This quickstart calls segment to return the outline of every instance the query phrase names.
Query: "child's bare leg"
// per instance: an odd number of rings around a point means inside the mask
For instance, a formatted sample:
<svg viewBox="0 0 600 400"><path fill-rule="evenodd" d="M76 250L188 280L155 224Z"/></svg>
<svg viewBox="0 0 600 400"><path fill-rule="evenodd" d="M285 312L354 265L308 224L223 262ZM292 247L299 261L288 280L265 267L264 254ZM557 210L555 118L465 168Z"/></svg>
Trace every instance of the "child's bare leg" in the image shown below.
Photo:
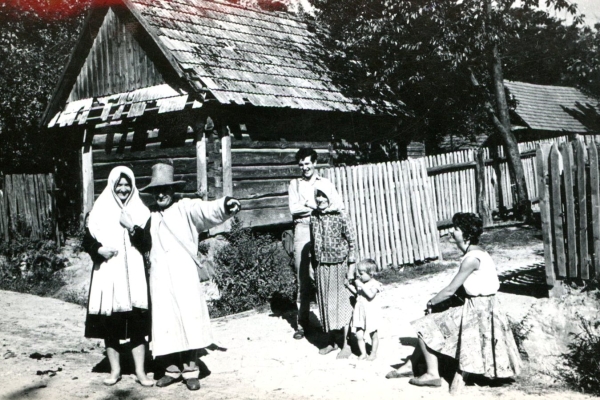
<svg viewBox="0 0 600 400"><path fill-rule="evenodd" d="M367 360L371 361L376 359L379 342L378 335L378 331L375 331L371 333L372 348L370 354L367 358Z"/></svg>
<svg viewBox="0 0 600 400"><path fill-rule="evenodd" d="M360 354L358 358L359 360L363 360L367 358L366 355L366 347L364 337L364 330L360 328L357 328L356 334L358 346L359 348Z"/></svg>
<svg viewBox="0 0 600 400"><path fill-rule="evenodd" d="M339 359L345 359L349 358L352 353L351 354L351 349L348 340L349 325L348 325L343 328L342 332L343 332L342 348L341 350L338 354L336 358Z"/></svg>

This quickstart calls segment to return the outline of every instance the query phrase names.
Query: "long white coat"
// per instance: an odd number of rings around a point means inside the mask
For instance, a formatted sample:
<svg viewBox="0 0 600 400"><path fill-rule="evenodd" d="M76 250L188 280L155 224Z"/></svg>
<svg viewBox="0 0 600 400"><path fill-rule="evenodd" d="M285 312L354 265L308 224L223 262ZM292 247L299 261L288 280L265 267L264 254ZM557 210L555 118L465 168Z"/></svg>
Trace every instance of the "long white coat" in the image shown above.
<svg viewBox="0 0 600 400"><path fill-rule="evenodd" d="M150 230L152 241L150 256L151 265L150 274L150 287L152 306L152 352L154 357L178 352L206 347L213 343L208 310L202 286L199 281L196 264L190 255L166 228L165 223L182 243L195 255L197 251L199 233L223 222L229 218L224 207L224 198L208 202L195 199L182 199L162 212L152 212Z"/></svg>

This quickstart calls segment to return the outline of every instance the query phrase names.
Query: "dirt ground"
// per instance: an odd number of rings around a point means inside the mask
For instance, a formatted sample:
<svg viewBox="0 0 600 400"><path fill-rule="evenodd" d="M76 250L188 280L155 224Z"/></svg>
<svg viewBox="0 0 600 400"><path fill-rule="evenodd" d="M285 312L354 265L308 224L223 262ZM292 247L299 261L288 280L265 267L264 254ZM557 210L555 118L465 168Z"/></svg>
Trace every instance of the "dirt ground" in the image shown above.
<svg viewBox="0 0 600 400"><path fill-rule="evenodd" d="M324 335L315 333L300 341L292 339L291 313L276 316L270 312L251 312L212 321L217 342L201 356L202 367L201 391L190 393L182 383L165 388L144 388L135 382L133 374L125 374L122 381L110 388L101 384L108 371L103 344L83 337L85 311L83 307L57 300L0 290L0 399L193 399L333 399L408 398L437 399L449 397L447 381L442 388L417 388L408 384L408 379L385 380L384 375L412 352L413 347L401 344L400 338L415 337L409 322L422 316L426 301L449 282L457 267L450 267L441 273L413 280L408 283L387 285L381 295L385 320L380 332L380 349L376 361L336 360L334 352L324 356L318 355L318 348L324 346ZM507 227L493 230L488 234L496 244L488 247L497 264L502 283L499 298L513 321L520 321L535 302L544 295L543 276L543 245L538 231L525 232L535 240L522 240L523 228ZM587 396L557 387L544 387L532 384L524 370L524 377L514 383L498 387L468 385L458 398L549 399L583 399ZM443 259L457 261L461 255L443 238Z"/></svg>

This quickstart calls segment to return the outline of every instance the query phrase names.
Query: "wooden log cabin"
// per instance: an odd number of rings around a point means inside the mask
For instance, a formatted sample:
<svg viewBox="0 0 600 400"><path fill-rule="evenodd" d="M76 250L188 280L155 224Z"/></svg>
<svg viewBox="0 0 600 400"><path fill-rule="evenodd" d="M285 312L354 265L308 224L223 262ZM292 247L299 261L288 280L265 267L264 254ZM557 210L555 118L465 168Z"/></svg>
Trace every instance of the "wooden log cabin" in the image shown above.
<svg viewBox="0 0 600 400"><path fill-rule="evenodd" d="M401 101L382 112L343 94L333 80L320 55L322 47L313 29L304 21L289 13L243 8L231 1L205 0L114 0L95 2L44 117L48 128L61 136L76 137L81 149L82 211L85 216L105 185L110 170L117 165L127 165L135 172L138 188L149 183L153 163L166 158L172 159L177 179L187 181L182 195L213 199L227 194L241 199L243 207L240 218L245 226L263 226L291 223L287 204L288 180L300 175L293 156L300 146L311 146L318 151L321 166L331 165L333 156L332 141L343 138L371 140L393 130L402 106Z"/></svg>

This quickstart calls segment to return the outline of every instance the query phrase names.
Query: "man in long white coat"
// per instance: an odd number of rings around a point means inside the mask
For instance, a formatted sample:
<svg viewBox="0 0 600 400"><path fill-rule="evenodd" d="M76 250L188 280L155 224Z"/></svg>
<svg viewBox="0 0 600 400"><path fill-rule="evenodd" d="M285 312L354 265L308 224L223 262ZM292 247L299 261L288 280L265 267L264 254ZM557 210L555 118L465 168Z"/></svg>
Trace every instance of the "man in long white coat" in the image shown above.
<svg viewBox="0 0 600 400"><path fill-rule="evenodd" d="M152 306L152 353L154 357L162 356L162 364L166 366L165 375L155 383L159 387L164 387L183 379L190 390L200 389L199 376L199 369L196 363L199 349L207 347L213 343L208 310L198 272L197 259L198 237L199 233L223 222L239 211L241 207L238 200L228 197L212 201L189 199L174 200L175 188L185 182L173 180L173 166L160 163L153 166L151 183L140 191L151 193L154 197L158 207L153 211L145 229L130 226L130 230L136 230L136 240L143 240L146 248L150 247L150 291ZM127 215L122 215L122 224L129 225Z"/></svg>

